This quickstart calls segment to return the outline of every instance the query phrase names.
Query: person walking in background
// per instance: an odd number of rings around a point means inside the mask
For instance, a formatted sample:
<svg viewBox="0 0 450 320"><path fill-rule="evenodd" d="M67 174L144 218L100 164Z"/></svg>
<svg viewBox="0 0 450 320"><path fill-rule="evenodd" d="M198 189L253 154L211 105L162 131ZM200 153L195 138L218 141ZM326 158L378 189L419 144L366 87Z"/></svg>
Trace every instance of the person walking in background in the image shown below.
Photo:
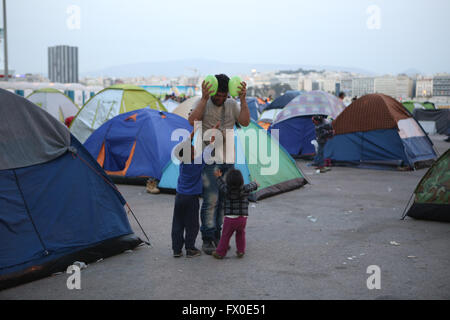
<svg viewBox="0 0 450 320"><path fill-rule="evenodd" d="M223 232L216 250L212 254L214 258L221 259L226 256L226 254L229 248L229 242L231 237L235 232L236 246L236 254L238 258L242 258L245 253L246 241L245 234L245 230L248 214L248 210L249 202L248 198L249 194L257 189L260 185L255 181L244 186L244 180L241 172L236 169L232 169L227 174L225 182L222 176L222 172L219 169L214 172L220 192L224 195L224 202L225 216L223 226Z"/></svg>
<svg viewBox="0 0 450 320"><path fill-rule="evenodd" d="M315 126L316 138L318 145L318 149L314 161L317 169L319 169L321 173L331 170L330 167L325 167L324 154L324 148L327 141L330 138L334 135L334 131L331 124L325 121L323 116L312 116L312 120Z"/></svg>

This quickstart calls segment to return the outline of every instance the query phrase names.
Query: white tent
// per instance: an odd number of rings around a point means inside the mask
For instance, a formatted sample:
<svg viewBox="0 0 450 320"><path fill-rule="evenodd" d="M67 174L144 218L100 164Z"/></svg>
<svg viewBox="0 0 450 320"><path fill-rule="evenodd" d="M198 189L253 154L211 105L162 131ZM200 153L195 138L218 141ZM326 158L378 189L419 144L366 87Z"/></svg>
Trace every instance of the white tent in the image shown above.
<svg viewBox="0 0 450 320"><path fill-rule="evenodd" d="M71 116L75 116L79 112L79 107L68 97L64 94L58 90L50 88L36 90L26 98L30 101L39 106L49 113L54 117L60 121L64 123L65 119Z"/></svg>
<svg viewBox="0 0 450 320"><path fill-rule="evenodd" d="M147 91L140 87L132 85L122 84L118 84L107 88L101 91L89 100L75 117L70 127L70 131L80 142L84 143L93 131L94 131L107 121L120 114L148 107L155 110L167 111L158 99Z"/></svg>
<svg viewBox="0 0 450 320"><path fill-rule="evenodd" d="M173 113L178 115L186 119L188 119L189 115L193 108L197 105L198 101L200 101L201 97L197 96L196 96L186 100L173 110Z"/></svg>
<svg viewBox="0 0 450 320"><path fill-rule="evenodd" d="M167 99L169 100L162 101L162 103L169 112L173 112L173 110L177 108L180 104L180 103L175 101L171 99Z"/></svg>

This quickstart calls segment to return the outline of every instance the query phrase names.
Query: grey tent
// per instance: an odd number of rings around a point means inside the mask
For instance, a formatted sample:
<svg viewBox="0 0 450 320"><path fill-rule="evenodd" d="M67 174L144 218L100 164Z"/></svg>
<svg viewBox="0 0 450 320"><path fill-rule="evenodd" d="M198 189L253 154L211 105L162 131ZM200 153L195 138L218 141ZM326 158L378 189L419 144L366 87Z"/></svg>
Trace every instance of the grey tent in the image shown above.
<svg viewBox="0 0 450 320"><path fill-rule="evenodd" d="M415 109L413 114L415 119L420 123L428 133L434 133L434 128L436 133L444 135L450 135L450 109L441 109L431 110L419 109ZM430 130L426 130L428 128L433 128ZM431 126L427 125L431 123Z"/></svg>

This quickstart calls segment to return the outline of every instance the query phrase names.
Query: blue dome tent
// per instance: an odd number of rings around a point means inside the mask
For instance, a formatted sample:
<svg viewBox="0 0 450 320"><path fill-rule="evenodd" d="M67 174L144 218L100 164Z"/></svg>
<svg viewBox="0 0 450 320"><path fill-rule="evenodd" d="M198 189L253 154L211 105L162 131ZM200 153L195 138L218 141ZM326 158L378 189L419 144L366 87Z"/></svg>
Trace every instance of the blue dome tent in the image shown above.
<svg viewBox="0 0 450 320"><path fill-rule="evenodd" d="M334 164L374 168L416 168L430 165L437 158L431 141L417 122L401 103L389 96L381 94L369 94L355 101L342 112L333 122L336 135L326 143L324 153L326 158L330 158Z"/></svg>
<svg viewBox="0 0 450 320"><path fill-rule="evenodd" d="M67 128L51 115L29 101L12 93L0 89L0 138L0 289L6 288L51 275L53 273L63 271L76 260L88 263L134 248L142 242L132 231L124 207L126 202L103 171L76 138L72 136Z"/></svg>
<svg viewBox="0 0 450 320"><path fill-rule="evenodd" d="M312 121L311 117L315 115L331 116L332 118L336 118L344 108L342 102L335 96L323 91L312 91L310 92L305 92L297 96L288 103L277 116L268 130L275 129L279 129L279 142L293 157L300 157L311 156L315 154L315 149L311 142L316 139L315 127Z"/></svg>
<svg viewBox="0 0 450 320"><path fill-rule="evenodd" d="M160 181L164 169L171 157L171 151L180 141L172 141L171 136L176 129L184 129L190 132L192 127L187 120L175 114L153 110L149 108L144 108L119 115L108 121L92 133L84 145L99 164L116 183L144 184L151 177Z"/></svg>

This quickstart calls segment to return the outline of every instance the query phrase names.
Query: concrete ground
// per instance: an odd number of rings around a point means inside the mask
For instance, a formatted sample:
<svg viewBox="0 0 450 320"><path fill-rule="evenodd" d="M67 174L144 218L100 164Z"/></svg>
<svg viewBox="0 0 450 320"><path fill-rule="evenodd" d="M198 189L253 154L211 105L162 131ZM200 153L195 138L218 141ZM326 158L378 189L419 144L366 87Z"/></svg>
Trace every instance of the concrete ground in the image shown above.
<svg viewBox="0 0 450 320"><path fill-rule="evenodd" d="M0 299L384 299L450 299L450 225L446 223L418 221L412 219L400 220L405 206L426 169L412 172L383 171L336 167L324 174L317 174L303 161L297 163L312 183L300 189L263 200L250 207L247 230L247 254L242 260L234 256L235 244L224 260L218 260L206 255L192 259L172 257L170 233L174 196L166 194L152 195L145 193L144 187L120 185L120 189L151 239L152 247L141 247L129 253L124 253L90 265L81 274L81 290L68 290L66 286L68 274L57 275L0 292ZM381 290L368 290L366 283L368 276L367 267L375 264L381 268ZM442 153L450 146L441 135L433 138L437 149ZM131 215L130 220L136 233L142 235ZM201 247L200 236L196 244Z"/></svg>

